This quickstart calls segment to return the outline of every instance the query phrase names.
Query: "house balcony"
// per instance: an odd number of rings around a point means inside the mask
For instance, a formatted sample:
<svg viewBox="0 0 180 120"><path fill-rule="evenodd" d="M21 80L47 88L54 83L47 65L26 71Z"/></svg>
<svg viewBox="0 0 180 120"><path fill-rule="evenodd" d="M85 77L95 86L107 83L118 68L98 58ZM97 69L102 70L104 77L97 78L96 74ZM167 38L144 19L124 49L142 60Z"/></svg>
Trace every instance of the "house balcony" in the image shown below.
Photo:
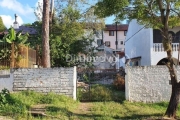
<svg viewBox="0 0 180 120"><path fill-rule="evenodd" d="M156 52L164 52L164 48L162 43L153 43L153 51ZM179 45L179 43L172 43L172 50L174 51L178 51Z"/></svg>

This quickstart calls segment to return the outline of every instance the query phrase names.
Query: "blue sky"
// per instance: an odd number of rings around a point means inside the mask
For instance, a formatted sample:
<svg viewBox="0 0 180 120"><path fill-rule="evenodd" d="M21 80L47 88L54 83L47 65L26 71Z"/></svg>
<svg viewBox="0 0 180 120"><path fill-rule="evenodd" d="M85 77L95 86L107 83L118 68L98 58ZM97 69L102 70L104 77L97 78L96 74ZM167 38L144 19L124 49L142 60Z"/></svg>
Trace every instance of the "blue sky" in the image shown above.
<svg viewBox="0 0 180 120"><path fill-rule="evenodd" d="M0 0L0 16L1 16L6 27L8 28L13 24L14 20L14 14L16 13L18 17L17 16L17 20L20 25L26 23L32 23L37 20L36 19L36 18L34 14L34 8L36 7L39 0L4 0ZM110 18L106 18L105 21L106 24L111 24L115 21L112 20L115 18L111 17L108 17ZM40 0L41 1L43 0Z"/></svg>

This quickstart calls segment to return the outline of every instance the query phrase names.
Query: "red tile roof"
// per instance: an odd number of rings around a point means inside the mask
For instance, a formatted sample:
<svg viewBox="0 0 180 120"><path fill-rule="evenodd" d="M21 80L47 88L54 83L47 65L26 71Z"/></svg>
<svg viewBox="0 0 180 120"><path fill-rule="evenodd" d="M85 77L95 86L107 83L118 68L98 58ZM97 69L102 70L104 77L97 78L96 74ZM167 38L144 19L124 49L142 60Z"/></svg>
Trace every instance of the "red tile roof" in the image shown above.
<svg viewBox="0 0 180 120"><path fill-rule="evenodd" d="M128 24L120 24L122 25L117 25L117 30L120 31L127 31L128 29ZM106 25L105 27L105 31L110 31L111 30L115 31L116 29L116 25L114 24L112 25Z"/></svg>

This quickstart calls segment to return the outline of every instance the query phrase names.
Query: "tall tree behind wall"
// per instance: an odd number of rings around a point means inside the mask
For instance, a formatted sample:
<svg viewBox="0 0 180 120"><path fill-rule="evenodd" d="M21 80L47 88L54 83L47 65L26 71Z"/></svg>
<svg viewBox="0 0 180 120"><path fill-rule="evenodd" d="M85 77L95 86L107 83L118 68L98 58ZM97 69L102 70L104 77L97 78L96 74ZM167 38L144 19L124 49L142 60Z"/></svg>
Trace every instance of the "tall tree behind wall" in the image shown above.
<svg viewBox="0 0 180 120"><path fill-rule="evenodd" d="M0 18L0 32L3 32L6 28L3 22L1 16Z"/></svg>
<svg viewBox="0 0 180 120"><path fill-rule="evenodd" d="M42 26L42 63L44 68L49 68L50 66L50 56L49 41L49 16L50 4L49 0L43 0L43 11Z"/></svg>

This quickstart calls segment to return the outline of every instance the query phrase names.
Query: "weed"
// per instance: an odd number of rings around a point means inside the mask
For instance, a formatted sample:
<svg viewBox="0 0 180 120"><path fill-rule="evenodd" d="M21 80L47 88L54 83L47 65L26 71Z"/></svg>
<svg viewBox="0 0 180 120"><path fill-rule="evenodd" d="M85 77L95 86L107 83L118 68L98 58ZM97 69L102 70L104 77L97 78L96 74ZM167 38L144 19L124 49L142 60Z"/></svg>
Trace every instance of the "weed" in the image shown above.
<svg viewBox="0 0 180 120"><path fill-rule="evenodd" d="M114 81L113 80L113 84L117 90L125 90L125 82L124 77L119 74L117 74Z"/></svg>
<svg viewBox="0 0 180 120"><path fill-rule="evenodd" d="M8 103L10 98L10 94L9 90L5 89L3 89L0 93L0 106L4 105Z"/></svg>

